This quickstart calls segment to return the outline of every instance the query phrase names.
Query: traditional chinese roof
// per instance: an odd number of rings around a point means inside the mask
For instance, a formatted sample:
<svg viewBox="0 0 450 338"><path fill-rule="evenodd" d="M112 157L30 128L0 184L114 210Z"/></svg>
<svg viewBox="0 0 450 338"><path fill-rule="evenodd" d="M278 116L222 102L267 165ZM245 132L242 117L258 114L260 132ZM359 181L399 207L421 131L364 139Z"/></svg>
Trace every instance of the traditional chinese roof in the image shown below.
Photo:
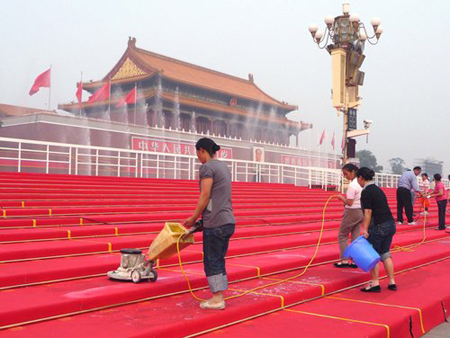
<svg viewBox="0 0 450 338"><path fill-rule="evenodd" d="M24 107L20 106L4 104L0 104L0 117L15 116L20 116L35 113L49 112L49 111L33 108Z"/></svg>
<svg viewBox="0 0 450 338"><path fill-rule="evenodd" d="M136 47L136 38L130 38L128 42L128 47L122 57L109 73L100 81L83 83L83 88L87 90L92 91L99 87L105 82L111 80L113 85L116 84L136 82L149 78L157 74L164 78L181 83L214 91L245 99L268 104L282 108L288 111L296 110L298 107L294 105L290 105L285 102L278 101L261 90L254 82L253 75L249 74L249 79L244 79L209 69L152 52L142 49Z"/></svg>

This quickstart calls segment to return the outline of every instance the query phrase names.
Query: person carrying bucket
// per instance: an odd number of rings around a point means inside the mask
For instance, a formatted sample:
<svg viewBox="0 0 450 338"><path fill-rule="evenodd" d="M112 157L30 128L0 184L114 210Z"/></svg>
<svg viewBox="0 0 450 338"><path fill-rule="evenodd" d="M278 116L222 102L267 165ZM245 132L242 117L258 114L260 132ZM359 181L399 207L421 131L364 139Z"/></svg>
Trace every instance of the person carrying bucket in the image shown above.
<svg viewBox="0 0 450 338"><path fill-rule="evenodd" d="M363 167L358 170L356 174L357 180L359 184L363 189L361 195L361 203L364 213L364 218L362 226L362 234L373 247L380 256L389 280L388 290L397 291L394 276L394 265L391 257L390 248L393 237L396 231L396 227L395 222L388 204L386 196L382 190L372 182L375 172L367 167ZM381 288L379 282L379 263L370 271L372 279L368 286L361 289L364 292L381 292Z"/></svg>
<svg viewBox="0 0 450 338"><path fill-rule="evenodd" d="M358 167L350 163L343 166L342 171L345 178L350 181L349 185L346 192L346 196L339 195L338 197L344 204L345 208L339 230L338 235L340 254L340 261L335 263L334 266L338 268L347 268L345 267L357 268L357 265L344 257L344 252L348 245L348 237L351 232L351 242L359 237L362 222L364 216L361 207L360 199L362 190L361 186L357 183L356 175Z"/></svg>
<svg viewBox="0 0 450 338"><path fill-rule="evenodd" d="M228 249L230 237L234 234L236 221L233 212L231 198L231 174L227 165L223 162L216 159L216 152L221 148L214 141L208 138L202 138L196 142L196 150L198 158L202 164L199 169L200 187L201 192L193 215L185 220L184 224L189 227L193 226L201 213L203 224L203 238L204 268L210 290L214 297L200 303L200 307L204 309L216 309L221 310L225 308L225 302L223 298L223 291L228 290L228 281L225 266L225 256Z"/></svg>

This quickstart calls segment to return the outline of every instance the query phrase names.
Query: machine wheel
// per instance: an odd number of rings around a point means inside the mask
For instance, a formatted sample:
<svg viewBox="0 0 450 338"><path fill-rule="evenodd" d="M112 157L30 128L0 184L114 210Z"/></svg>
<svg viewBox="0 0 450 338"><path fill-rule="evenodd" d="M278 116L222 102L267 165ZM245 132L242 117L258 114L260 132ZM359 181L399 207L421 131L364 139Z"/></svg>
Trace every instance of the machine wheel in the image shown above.
<svg viewBox="0 0 450 338"><path fill-rule="evenodd" d="M141 273L137 270L133 270L131 274L131 280L135 283L139 283L141 280Z"/></svg>
<svg viewBox="0 0 450 338"><path fill-rule="evenodd" d="M156 281L158 277L157 271L156 270L152 270L151 273L153 276L154 277L150 277L149 280L152 282L156 282Z"/></svg>

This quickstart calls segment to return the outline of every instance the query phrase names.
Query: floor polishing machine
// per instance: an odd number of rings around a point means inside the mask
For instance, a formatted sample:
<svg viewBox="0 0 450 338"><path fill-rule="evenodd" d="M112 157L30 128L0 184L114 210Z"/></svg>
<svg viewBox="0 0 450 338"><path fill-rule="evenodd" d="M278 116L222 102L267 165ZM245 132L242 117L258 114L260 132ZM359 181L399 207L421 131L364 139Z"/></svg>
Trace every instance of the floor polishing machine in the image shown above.
<svg viewBox="0 0 450 338"><path fill-rule="evenodd" d="M180 251L194 242L194 233L199 232L203 230L203 222L199 219L191 229L187 229L179 223L166 223L164 227L158 235L153 241L146 255L144 255L140 249L121 249L121 264L116 270L110 271L106 274L110 279L128 281L138 283L143 280L148 280L154 282L157 280L158 276L156 269L155 270L157 259L166 259L177 253L177 244L178 240Z"/></svg>

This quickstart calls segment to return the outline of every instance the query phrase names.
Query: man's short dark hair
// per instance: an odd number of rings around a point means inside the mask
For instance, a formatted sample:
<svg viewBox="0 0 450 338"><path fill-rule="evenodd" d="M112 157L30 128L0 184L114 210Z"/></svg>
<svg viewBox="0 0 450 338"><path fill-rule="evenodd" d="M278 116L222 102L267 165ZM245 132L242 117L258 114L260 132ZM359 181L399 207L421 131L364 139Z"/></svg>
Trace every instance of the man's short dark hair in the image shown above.
<svg viewBox="0 0 450 338"><path fill-rule="evenodd" d="M420 166L416 166L412 169L415 170L422 170Z"/></svg>

